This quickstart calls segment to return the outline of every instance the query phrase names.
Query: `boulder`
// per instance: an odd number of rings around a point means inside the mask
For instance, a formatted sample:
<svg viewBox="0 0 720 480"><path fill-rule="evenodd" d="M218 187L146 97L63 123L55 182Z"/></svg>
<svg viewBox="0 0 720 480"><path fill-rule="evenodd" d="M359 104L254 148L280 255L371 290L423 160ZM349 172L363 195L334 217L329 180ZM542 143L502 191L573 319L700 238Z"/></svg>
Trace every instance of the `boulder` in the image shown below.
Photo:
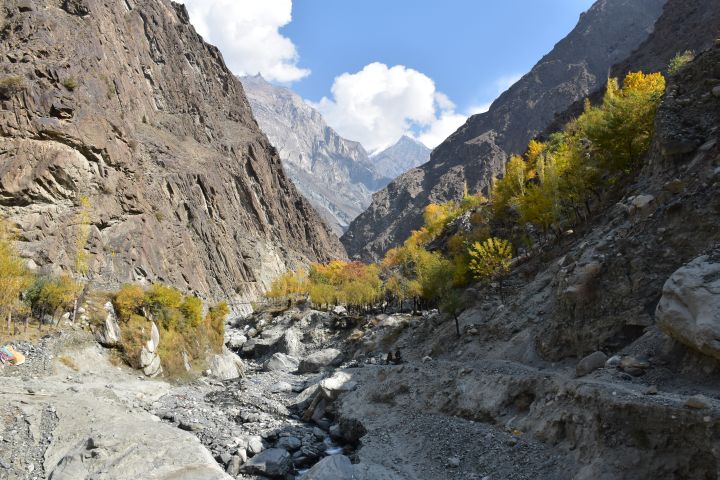
<svg viewBox="0 0 720 480"><path fill-rule="evenodd" d="M277 448L281 448L288 451L292 452L298 450L302 445L302 441L296 437L290 436L285 437L281 437L278 441L276 445Z"/></svg>
<svg viewBox="0 0 720 480"><path fill-rule="evenodd" d="M120 329L115 311L112 302L108 302L104 305L107 315L104 324L98 332L96 336L98 343L106 347L117 347L120 343Z"/></svg>
<svg viewBox="0 0 720 480"><path fill-rule="evenodd" d="M597 351L586 356L580 360L576 367L576 376L581 377L586 375L605 366L607 360L607 356L603 352Z"/></svg>
<svg viewBox="0 0 720 480"><path fill-rule="evenodd" d="M329 400L333 401L342 393L351 391L355 389L358 383L352 380L352 375L345 372L337 372L332 376L325 379L320 382L320 388L324 396Z"/></svg>
<svg viewBox="0 0 720 480"><path fill-rule="evenodd" d="M251 436L246 439L247 447L247 451L251 454L256 455L263 451L264 447L261 436Z"/></svg>
<svg viewBox="0 0 720 480"><path fill-rule="evenodd" d="M300 333L294 328L290 328L285 331L282 341L282 346L285 353L290 356L297 357L302 354L302 345L300 339Z"/></svg>
<svg viewBox="0 0 720 480"><path fill-rule="evenodd" d="M710 405L708 400L706 396L700 395L695 395L690 397L686 400L685 404L688 408L697 409L707 409Z"/></svg>
<svg viewBox="0 0 720 480"><path fill-rule="evenodd" d="M310 355L301 361L298 369L300 373L314 373L319 371L328 366L336 366L340 364L342 360L342 355L339 350L330 348L328 349L321 350Z"/></svg>
<svg viewBox="0 0 720 480"><path fill-rule="evenodd" d="M619 365L619 369L630 375L635 376L640 376L644 374L646 369L650 367L650 363L646 360L640 359L633 356L626 356L621 359L621 361Z"/></svg>
<svg viewBox="0 0 720 480"><path fill-rule="evenodd" d="M228 380L237 378L244 375L245 369L244 364L240 358L226 347L223 347L223 353L213 356L210 362L210 374L215 377L221 380Z"/></svg>
<svg viewBox="0 0 720 480"><path fill-rule="evenodd" d="M354 480L353 467L348 457L344 455L332 455L325 458L312 467L303 477L303 480Z"/></svg>
<svg viewBox="0 0 720 480"><path fill-rule="evenodd" d="M241 470L243 473L254 474L259 474L275 478L283 478L292 468L291 456L286 450L279 448L270 448L256 455L246 463L243 466Z"/></svg>
<svg viewBox="0 0 720 480"><path fill-rule="evenodd" d="M147 365L143 367L143 372L146 376L153 377L157 376L162 372L161 361L160 357L157 355L153 355L151 362Z"/></svg>
<svg viewBox="0 0 720 480"><path fill-rule="evenodd" d="M155 353L159 345L160 338L159 331L155 323L156 322L151 322L151 336L150 340L146 344L147 349L152 353Z"/></svg>
<svg viewBox="0 0 720 480"><path fill-rule="evenodd" d="M674 272L664 285L662 295L656 310L656 321L661 330L674 339L699 352L720 360L720 251L711 254L700 256Z"/></svg>
<svg viewBox="0 0 720 480"><path fill-rule="evenodd" d="M247 337L238 331L231 329L227 329L225 333L225 344L230 348L236 350L241 348L248 341Z"/></svg>
<svg viewBox="0 0 720 480"><path fill-rule="evenodd" d="M319 391L320 387L319 384L313 384L302 391L298 395L295 400L294 404L292 406L302 411L304 411L313 401Z"/></svg>
<svg viewBox="0 0 720 480"><path fill-rule="evenodd" d="M275 353L270 359L266 361L263 367L266 371L274 371L293 372L297 371L300 362L297 358L281 353Z"/></svg>

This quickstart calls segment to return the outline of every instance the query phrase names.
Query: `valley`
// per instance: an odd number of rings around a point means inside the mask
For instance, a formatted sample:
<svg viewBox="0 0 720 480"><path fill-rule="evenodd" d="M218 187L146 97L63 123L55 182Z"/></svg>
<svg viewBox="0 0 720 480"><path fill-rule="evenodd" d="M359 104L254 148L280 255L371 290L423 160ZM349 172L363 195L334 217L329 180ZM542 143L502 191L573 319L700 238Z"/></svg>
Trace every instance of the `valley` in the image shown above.
<svg viewBox="0 0 720 480"><path fill-rule="evenodd" d="M7 0L0 2L0 412L0 480L168 479L289 480L714 479L720 477L720 129L720 11L712 0L597 0L565 38L481 113L473 115L431 152L411 128L391 146L373 151L335 130L325 102L311 103L282 81L228 68L221 50L202 39L195 6L163 0ZM432 89L433 102L447 106L451 101Z"/></svg>

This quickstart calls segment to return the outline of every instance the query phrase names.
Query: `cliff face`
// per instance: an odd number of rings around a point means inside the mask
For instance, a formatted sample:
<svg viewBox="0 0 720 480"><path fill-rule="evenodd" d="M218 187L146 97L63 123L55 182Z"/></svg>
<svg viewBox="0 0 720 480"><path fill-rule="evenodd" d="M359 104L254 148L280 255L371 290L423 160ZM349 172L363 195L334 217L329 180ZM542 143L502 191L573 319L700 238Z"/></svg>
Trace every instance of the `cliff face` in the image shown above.
<svg viewBox="0 0 720 480"><path fill-rule="evenodd" d="M226 298L239 302L255 298L276 274L289 265L344 256L343 248L284 174L278 154L257 126L239 81L228 71L218 50L204 42L190 24L184 7L165 0L6 0L0 4L0 55L4 59L0 73L0 213L20 230L19 248L39 269L70 270L74 263L81 196L90 198L90 229L87 249L90 254L90 277L96 283L113 285L128 281L165 281L209 297Z"/></svg>
<svg viewBox="0 0 720 480"><path fill-rule="evenodd" d="M321 115L300 97L289 89L273 85L258 76L240 78L244 87L254 113L263 131L278 150L286 171L297 187L325 218L339 236L343 233L351 221L369 205L371 193L391 181L376 172L364 148L358 143L342 138L332 128L328 127Z"/></svg>
<svg viewBox="0 0 720 480"><path fill-rule="evenodd" d="M422 223L422 210L429 202L439 202L460 198L466 181L471 192L487 192L494 177L501 173L509 154L523 152L529 140L544 129L556 115L604 84L611 66L628 57L647 37L661 13L665 0L599 0L589 11L582 15L576 27L523 77L495 101L488 112L471 117L464 125L433 151L429 162L400 176L384 189L374 194L371 206L353 222L342 240L350 255L375 260L388 249L401 242Z"/></svg>

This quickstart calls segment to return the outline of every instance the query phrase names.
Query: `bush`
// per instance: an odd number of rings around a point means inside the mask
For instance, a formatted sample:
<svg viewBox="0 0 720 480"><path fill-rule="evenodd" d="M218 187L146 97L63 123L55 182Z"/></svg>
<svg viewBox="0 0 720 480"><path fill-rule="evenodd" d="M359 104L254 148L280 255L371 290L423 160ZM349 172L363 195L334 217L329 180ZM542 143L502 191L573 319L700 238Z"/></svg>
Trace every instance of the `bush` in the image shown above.
<svg viewBox="0 0 720 480"><path fill-rule="evenodd" d="M42 315L49 314L54 317L59 313L70 309L82 290L82 286L66 275L56 277L51 277L41 276L37 277L28 290L25 295L25 300L30 306L32 311L38 318L42 319Z"/></svg>
<svg viewBox="0 0 720 480"><path fill-rule="evenodd" d="M4 225L0 224L0 314L3 321L8 315L17 311L20 307L20 296L22 292L32 285L32 278L26 268L23 260L13 246L7 230Z"/></svg>
<svg viewBox="0 0 720 480"><path fill-rule="evenodd" d="M113 296L112 302L117 315L120 320L127 322L131 316L138 313L140 308L143 304L145 293L140 286L127 284L122 286L120 290Z"/></svg>
<svg viewBox="0 0 720 480"><path fill-rule="evenodd" d="M73 91L77 88L79 84L77 79L74 77L68 77L62 83L64 87L71 91Z"/></svg>
<svg viewBox="0 0 720 480"><path fill-rule="evenodd" d="M21 91L25 88L25 82L23 78L18 76L11 76L0 79L0 99L8 100L15 95Z"/></svg>
<svg viewBox="0 0 720 480"><path fill-rule="evenodd" d="M690 50L685 50L687 51L681 53L679 52L672 58L668 65L667 70L670 75L675 75L679 71L686 65L694 60L695 56L694 52Z"/></svg>

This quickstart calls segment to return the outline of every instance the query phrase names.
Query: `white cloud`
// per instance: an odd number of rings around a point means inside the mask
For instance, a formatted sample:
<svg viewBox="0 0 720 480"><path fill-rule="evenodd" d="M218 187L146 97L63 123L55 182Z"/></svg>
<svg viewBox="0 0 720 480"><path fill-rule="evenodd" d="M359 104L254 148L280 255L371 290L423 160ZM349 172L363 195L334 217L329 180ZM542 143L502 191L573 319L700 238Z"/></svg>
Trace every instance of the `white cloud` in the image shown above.
<svg viewBox="0 0 720 480"><path fill-rule="evenodd" d="M422 73L402 65L390 66L377 62L367 65L357 73L345 73L335 78L332 88L332 98L323 97L315 106L324 116L328 123L343 136L360 142L371 152L393 145L404 133L413 136L432 148L436 146L465 121L466 116L456 113L454 103L444 94L436 90L434 81Z"/></svg>
<svg viewBox="0 0 720 480"><path fill-rule="evenodd" d="M231 71L239 75L252 75L260 73L268 80L283 82L291 82L307 76L311 71L298 66L299 57L295 45L280 33L278 29L291 22L292 0L179 0L187 6L192 24L205 40L219 47Z"/></svg>

